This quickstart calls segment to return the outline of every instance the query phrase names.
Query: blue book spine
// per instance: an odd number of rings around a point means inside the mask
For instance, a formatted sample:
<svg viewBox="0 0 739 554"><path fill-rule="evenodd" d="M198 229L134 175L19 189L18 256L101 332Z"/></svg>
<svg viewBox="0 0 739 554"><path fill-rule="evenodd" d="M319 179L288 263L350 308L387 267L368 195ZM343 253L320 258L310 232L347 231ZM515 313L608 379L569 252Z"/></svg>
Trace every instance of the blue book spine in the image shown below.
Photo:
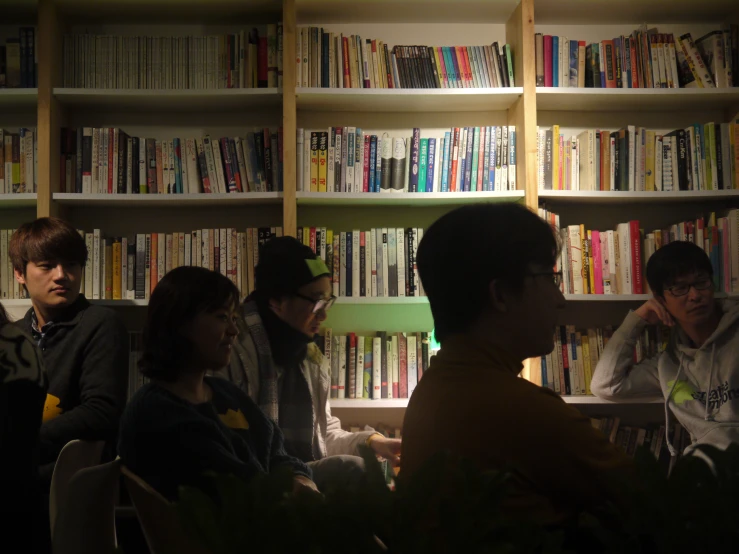
<svg viewBox="0 0 739 554"><path fill-rule="evenodd" d="M182 181L182 170L181 147L179 138L175 138L173 141L174 151L175 173L175 193L180 194L183 192ZM134 168L135 171L139 168ZM230 190L227 192L231 192Z"/></svg>
<svg viewBox="0 0 739 554"><path fill-rule="evenodd" d="M464 179L466 163L466 148L463 150L464 142L467 137L467 128L460 128L460 140L458 148L458 171L459 177L456 183L456 192L464 192Z"/></svg>
<svg viewBox="0 0 739 554"><path fill-rule="evenodd" d="M491 144L490 168L489 191L495 191L495 174L497 163L497 141L498 127L494 126L492 129Z"/></svg>
<svg viewBox="0 0 739 554"><path fill-rule="evenodd" d="M464 191L469 192L470 190L472 168L474 140L475 134L475 128L471 127L468 130L468 136L466 152L466 160L464 178Z"/></svg>
<svg viewBox="0 0 739 554"><path fill-rule="evenodd" d="M377 165L376 167L377 145L377 135L371 135L370 140L370 158L368 166L369 168L369 183L368 192L376 192L375 188Z"/></svg>
<svg viewBox="0 0 739 554"><path fill-rule="evenodd" d="M352 294L352 275L353 269L352 265L353 253L353 241L352 232L346 232L346 264L345 262L346 269L346 296L351 298Z"/></svg>
<svg viewBox="0 0 739 554"><path fill-rule="evenodd" d="M428 162L427 167L426 188L426 192L438 192L434 190L434 179L436 150L436 138L428 138Z"/></svg>
<svg viewBox="0 0 739 554"><path fill-rule="evenodd" d="M442 52L444 56L444 60L446 69L449 79L450 84L450 88L458 88L457 77L451 57L450 48L448 47L442 47Z"/></svg>
<svg viewBox="0 0 739 554"><path fill-rule="evenodd" d="M574 40L570 40L569 57L569 87L573 88L578 86L578 41Z"/></svg>
<svg viewBox="0 0 739 554"><path fill-rule="evenodd" d="M374 191L379 193L381 189L382 167L382 162L381 164L382 156L381 149L382 143L382 139L376 135L373 136L375 143L375 180Z"/></svg>
<svg viewBox="0 0 739 554"><path fill-rule="evenodd" d="M626 83L622 83L624 88L633 88L632 74L631 67L631 37L625 37L623 42L624 50L624 58L626 78Z"/></svg>
<svg viewBox="0 0 739 554"><path fill-rule="evenodd" d="M552 67L553 87L560 87L559 80L559 36L552 36Z"/></svg>
<svg viewBox="0 0 739 554"><path fill-rule="evenodd" d="M364 143L363 134L361 128L357 127L354 142L354 192L363 192L363 165L361 164L364 147Z"/></svg>
<svg viewBox="0 0 739 554"><path fill-rule="evenodd" d="M546 387L549 388L549 386L547 378L547 369L546 356L542 356L541 359L541 379L542 387Z"/></svg>
<svg viewBox="0 0 739 554"><path fill-rule="evenodd" d="M491 129L488 125L485 129L485 139L484 143L483 148L482 158L480 163L483 165L483 169L482 174L483 174L482 191L487 191L489 184L489 157L490 139Z"/></svg>
<svg viewBox="0 0 739 554"><path fill-rule="evenodd" d="M446 132L443 141L443 157L441 181L441 192L448 192L449 182L449 160L450 156L451 140L451 132Z"/></svg>
<svg viewBox="0 0 739 554"><path fill-rule="evenodd" d="M426 192L426 185L428 162L428 139L423 137L420 141L420 154L419 171L417 192Z"/></svg>
<svg viewBox="0 0 739 554"><path fill-rule="evenodd" d="M420 152L420 128L413 128L413 132L411 142L411 147L410 170L408 192L418 192Z"/></svg>

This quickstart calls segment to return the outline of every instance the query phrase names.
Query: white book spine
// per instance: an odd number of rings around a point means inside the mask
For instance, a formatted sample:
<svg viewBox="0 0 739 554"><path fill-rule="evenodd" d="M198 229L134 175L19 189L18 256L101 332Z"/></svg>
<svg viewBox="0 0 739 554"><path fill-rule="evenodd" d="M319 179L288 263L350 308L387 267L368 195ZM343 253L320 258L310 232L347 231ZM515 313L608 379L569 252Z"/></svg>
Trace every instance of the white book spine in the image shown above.
<svg viewBox="0 0 739 554"><path fill-rule="evenodd" d="M394 398L394 384L399 383L399 365L398 342L398 336L394 334L391 338L390 365L388 369L388 399Z"/></svg>
<svg viewBox="0 0 739 554"><path fill-rule="evenodd" d="M377 269L377 236L376 229L373 229L369 232L370 236L370 243L371 260L370 264L371 278L371 283L370 294L373 298L378 296L377 277L378 274Z"/></svg>
<svg viewBox="0 0 739 554"><path fill-rule="evenodd" d="M396 246L397 268L397 276L398 296L402 297L406 296L406 268L405 239L405 232L403 228L397 228L396 233Z"/></svg>
<svg viewBox="0 0 739 554"><path fill-rule="evenodd" d="M359 230L353 230L352 233L352 297L360 297L360 245Z"/></svg>
<svg viewBox="0 0 739 554"><path fill-rule="evenodd" d="M373 349L373 365L372 388L372 399L380 399L382 390L381 372L382 364L382 340L379 336L372 339Z"/></svg>
<svg viewBox="0 0 739 554"><path fill-rule="evenodd" d="M364 380L364 345L365 341L363 336L357 336L356 343L356 360L355 383L355 398L360 399L363 397Z"/></svg>
<svg viewBox="0 0 739 554"><path fill-rule="evenodd" d="M84 279L85 277L83 292L86 298L91 299L93 298L94 254L94 234L90 233L85 233L85 242L88 255L84 271Z"/></svg>
<svg viewBox="0 0 739 554"><path fill-rule="evenodd" d="M416 296L425 296L419 274L418 272L417 257L418 246L423 236L423 228L418 228L414 230L413 237L413 261L414 259L413 268L414 288Z"/></svg>
<svg viewBox="0 0 739 554"><path fill-rule="evenodd" d="M185 158L188 174L188 185L187 190L183 185L183 190L186 190L191 194L203 192L199 176L195 138L189 138L185 140Z"/></svg>
<svg viewBox="0 0 739 554"><path fill-rule="evenodd" d="M389 270L388 247L388 228L381 228L382 242L382 275L383 287L382 296L387 297L389 296Z"/></svg>
<svg viewBox="0 0 739 554"><path fill-rule="evenodd" d="M347 236L346 232L340 232L340 281L339 296L346 297L346 286L347 282L346 278L347 264Z"/></svg>
<svg viewBox="0 0 739 554"><path fill-rule="evenodd" d="M578 225L572 225L567 228L569 236L570 248L570 268L573 279L573 294L584 294L583 281L582 275L583 269L583 265L581 245L580 228Z"/></svg>
<svg viewBox="0 0 739 554"><path fill-rule="evenodd" d="M372 296L372 260L371 237L371 232L365 230L364 234L365 250L365 296L370 297Z"/></svg>
<svg viewBox="0 0 739 554"><path fill-rule="evenodd" d="M407 336L407 361L408 397L410 398L417 384L417 340L415 335L410 332Z"/></svg>

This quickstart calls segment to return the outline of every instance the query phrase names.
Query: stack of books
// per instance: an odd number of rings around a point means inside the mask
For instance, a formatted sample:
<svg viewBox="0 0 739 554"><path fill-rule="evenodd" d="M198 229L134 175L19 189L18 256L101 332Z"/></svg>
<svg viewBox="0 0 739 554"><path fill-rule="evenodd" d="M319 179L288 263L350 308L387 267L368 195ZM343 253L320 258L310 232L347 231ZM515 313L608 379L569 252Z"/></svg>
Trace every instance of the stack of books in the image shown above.
<svg viewBox="0 0 739 554"><path fill-rule="evenodd" d="M265 30L253 29L236 33L207 36L121 36L78 34L65 35L63 42L63 74L65 87L113 89L209 89L281 87L282 67L282 24L269 24Z"/></svg>
<svg viewBox="0 0 739 554"><path fill-rule="evenodd" d="M260 247L273 236L282 236L282 227L264 228L249 228L242 232L232 228L224 229L205 229L188 232L137 234L133 237L106 237L98 228L91 233L79 232L87 244L88 260L83 272L82 291L88 299L125 300L147 300L157 284L166 273L179 266L196 266L219 272L233 281L245 297L255 288L254 269L258 262Z"/></svg>
<svg viewBox="0 0 739 554"><path fill-rule="evenodd" d="M542 87L633 88L722 88L739 86L739 26L731 25L726 29L716 30L694 41L689 32L678 36L660 33L656 28L647 29L646 24L630 35L588 44L584 41L571 40L566 37L535 34L536 63L536 85Z"/></svg>
<svg viewBox="0 0 739 554"><path fill-rule="evenodd" d="M283 184L282 128L274 129L265 128L246 133L245 137L191 138L156 139L130 136L118 128L62 128L60 190L71 193L136 194L230 193L282 191Z"/></svg>
<svg viewBox="0 0 739 554"><path fill-rule="evenodd" d="M297 130L298 182L304 192L347 192L351 193L503 191L516 189L516 131L514 126L455 127L441 133L413 128L411 137L392 136L392 132L365 133L360 127L331 127L326 131Z"/></svg>
<svg viewBox="0 0 739 554"><path fill-rule="evenodd" d="M31 27L19 27L18 36L6 39L4 44L0 44L0 88L37 88L37 70L35 46L35 29Z"/></svg>
<svg viewBox="0 0 739 554"><path fill-rule="evenodd" d="M319 339L319 346L324 354L324 366L331 376L330 398L375 399L409 398L428 367L430 360L429 334L425 332L421 333L394 333L379 332L370 336L364 336L353 333L334 335L331 328L327 328Z"/></svg>
<svg viewBox="0 0 739 554"><path fill-rule="evenodd" d="M0 229L0 300L22 299L27 297L26 289L15 280L13 268L9 254L9 245L10 239L15 230Z"/></svg>
<svg viewBox="0 0 739 554"><path fill-rule="evenodd" d="M616 131L589 129L576 134L561 133L559 125L538 128L537 140L538 186L540 190L665 191L739 189L739 119L731 123L717 123L696 124L666 133L662 133L631 125Z"/></svg>
<svg viewBox="0 0 739 554"><path fill-rule="evenodd" d="M715 291L730 294L739 292L739 209L731 209L725 217L717 217L713 212L707 217L675 224L668 228L644 232L637 220L619 224L615 230L604 231L585 229L584 225L571 225L559 230L562 247L557 263L558 270L563 271L562 292L566 294L646 294L649 288L644 276L644 270L652 254L662 246L674 241L690 241L701 247L709 257L712 265ZM541 207L539 211L541 217L559 229L559 216Z"/></svg>
<svg viewBox="0 0 739 554"><path fill-rule="evenodd" d="M346 36L315 27L299 28L296 42L297 78L298 86L328 88L486 88L515 86L512 53L509 45L500 46L498 42L482 46L389 46L381 40L363 38L357 35Z"/></svg>
<svg viewBox="0 0 739 554"><path fill-rule="evenodd" d="M333 294L338 297L390 297L425 296L418 274L416 259L417 248L423 236L423 228L377 228L366 231L337 232L321 227L298 227L297 238L312 249L326 264L331 274Z"/></svg>
<svg viewBox="0 0 739 554"><path fill-rule="evenodd" d="M17 134L0 129L0 194L32 193L37 191L37 134L35 128L20 128Z"/></svg>

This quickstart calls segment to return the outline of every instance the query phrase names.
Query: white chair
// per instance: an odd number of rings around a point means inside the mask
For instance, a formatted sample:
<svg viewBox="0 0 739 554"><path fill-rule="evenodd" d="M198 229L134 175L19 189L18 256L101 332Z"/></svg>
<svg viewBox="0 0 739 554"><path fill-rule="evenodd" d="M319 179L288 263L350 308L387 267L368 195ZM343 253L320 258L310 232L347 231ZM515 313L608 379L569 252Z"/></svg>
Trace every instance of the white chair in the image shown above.
<svg viewBox="0 0 739 554"><path fill-rule="evenodd" d="M56 463L52 477L49 502L50 524L51 535L53 540L57 520L60 512L66 504L68 495L68 487L70 481L78 471L96 465L100 464L104 443L103 441L93 441L73 440L66 444L60 453Z"/></svg>
<svg viewBox="0 0 739 554"><path fill-rule="evenodd" d="M115 522L115 506L117 502L120 485L120 460L79 470L68 482L66 503L59 506L52 542L52 554L113 554L117 546Z"/></svg>

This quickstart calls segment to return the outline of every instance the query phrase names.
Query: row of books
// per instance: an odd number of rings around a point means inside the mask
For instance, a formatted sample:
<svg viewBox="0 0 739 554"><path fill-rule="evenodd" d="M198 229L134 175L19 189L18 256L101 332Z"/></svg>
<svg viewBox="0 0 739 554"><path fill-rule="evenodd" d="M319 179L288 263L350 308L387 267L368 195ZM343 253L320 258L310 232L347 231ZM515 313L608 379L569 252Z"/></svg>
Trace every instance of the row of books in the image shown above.
<svg viewBox="0 0 739 554"><path fill-rule="evenodd" d="M324 262L331 273L333 295L339 297L390 297L425 296L418 274L416 259L418 246L423 236L423 228L377 228L366 231L335 232L331 229L312 227L298 227L296 238L312 249Z"/></svg>
<svg viewBox="0 0 739 554"><path fill-rule="evenodd" d="M312 192L445 192L514 190L516 186L516 131L514 126L485 126L481 127L457 127L444 131L413 129L410 137L391 136L391 132L365 133L358 127L331 127L326 131L297 130L298 180L300 190Z"/></svg>
<svg viewBox="0 0 739 554"><path fill-rule="evenodd" d="M264 28L210 36L124 36L77 34L64 35L63 44L63 62L64 86L78 88L143 89L199 89L264 88L281 86L282 66L282 24L269 24Z"/></svg>
<svg viewBox="0 0 739 554"><path fill-rule="evenodd" d="M9 255L9 242L14 230L12 229L0 229L0 300L19 299L26 298L26 290L18 283L14 277L13 267Z"/></svg>
<svg viewBox="0 0 739 554"><path fill-rule="evenodd" d="M0 44L0 88L33 88L37 86L37 79L35 33L35 27L19 27L18 36L5 39L5 44Z"/></svg>
<svg viewBox="0 0 739 554"><path fill-rule="evenodd" d="M739 189L739 119L729 123L715 123L697 124L665 133L630 125L617 131L588 129L576 134L562 133L559 125L539 128L537 136L537 177L539 190L671 191Z"/></svg>
<svg viewBox="0 0 739 554"><path fill-rule="evenodd" d="M326 328L322 336L318 337L318 344L324 355L324 368L331 376L330 398L343 399L374 399L409 398L428 367L431 355L429 339L429 333L394 333L378 332L373 336L366 336L349 333L345 335L334 335L331 328Z"/></svg>
<svg viewBox="0 0 739 554"><path fill-rule="evenodd" d="M0 129L0 194L27 193L36 192L37 186L37 134L35 128L20 128L17 134Z"/></svg>
<svg viewBox="0 0 739 554"><path fill-rule="evenodd" d="M613 328L609 326L601 328L577 329L576 325L560 325L554 331L554 348L552 352L540 358L540 374L532 374L532 379L535 383L552 390L560 395L591 395L591 380L603 351L613 333ZM660 326L647 326L634 344L634 359L637 363L642 360L656 355L664 350L671 334L669 328Z"/></svg>
<svg viewBox="0 0 739 554"><path fill-rule="evenodd" d="M731 209L725 217L717 217L713 212L706 218L700 217L693 221L680 222L666 229L645 232L636 220L619 224L615 230L602 231L586 229L584 225L570 225L559 230L562 248L557 264L563 273L562 292L566 294L646 294L649 288L644 276L644 269L651 255L662 246L675 241L690 241L703 249L711 260L715 291L726 293L739 293L739 209ZM540 209L540 215L559 229L559 215L547 211L545 207Z"/></svg>
<svg viewBox="0 0 739 554"><path fill-rule="evenodd" d="M60 190L71 193L146 194L226 193L281 191L283 187L282 130L265 128L246 133L245 137L199 138L176 138L163 140L130 136L118 128L85 128L62 128L61 147Z"/></svg>
<svg viewBox="0 0 739 554"><path fill-rule="evenodd" d="M736 74L739 67L739 26L732 25L727 29L712 31L694 42L690 33L678 35L659 33L657 29L643 26L630 35L588 44L584 41L571 40L566 37L535 34L536 86L547 87L625 88L721 88L739 86L739 78Z"/></svg>
<svg viewBox="0 0 739 554"><path fill-rule="evenodd" d="M599 418L591 418L591 423L594 428L601 430L612 443L622 450L629 456L634 457L638 447L646 447L659 462L665 474L669 473L682 452L692 443L690 434L676 421L670 423L670 431L672 435L669 440L677 452L678 456L672 456L667 445L665 425L652 425L645 427L629 426L623 425L619 417L610 416Z"/></svg>
<svg viewBox="0 0 739 554"><path fill-rule="evenodd" d="M187 232L137 234L131 237L108 237L98 229L91 232L80 231L88 249L88 260L83 272L81 292L89 299L122 300L148 300L152 291L164 275L173 269L182 266L197 266L219 272L233 281L245 298L255 287L254 267L258 264L260 247L273 236L282 236L282 227L260 228L249 228L242 232L233 228L196 230Z"/></svg>
<svg viewBox="0 0 739 554"><path fill-rule="evenodd" d="M328 88L473 88L514 87L513 59L510 46L506 44L501 47L498 42L482 46L395 46L390 48L381 40L363 38L358 35L346 36L315 27L303 27L298 29L296 44L297 76L298 86Z"/></svg>

